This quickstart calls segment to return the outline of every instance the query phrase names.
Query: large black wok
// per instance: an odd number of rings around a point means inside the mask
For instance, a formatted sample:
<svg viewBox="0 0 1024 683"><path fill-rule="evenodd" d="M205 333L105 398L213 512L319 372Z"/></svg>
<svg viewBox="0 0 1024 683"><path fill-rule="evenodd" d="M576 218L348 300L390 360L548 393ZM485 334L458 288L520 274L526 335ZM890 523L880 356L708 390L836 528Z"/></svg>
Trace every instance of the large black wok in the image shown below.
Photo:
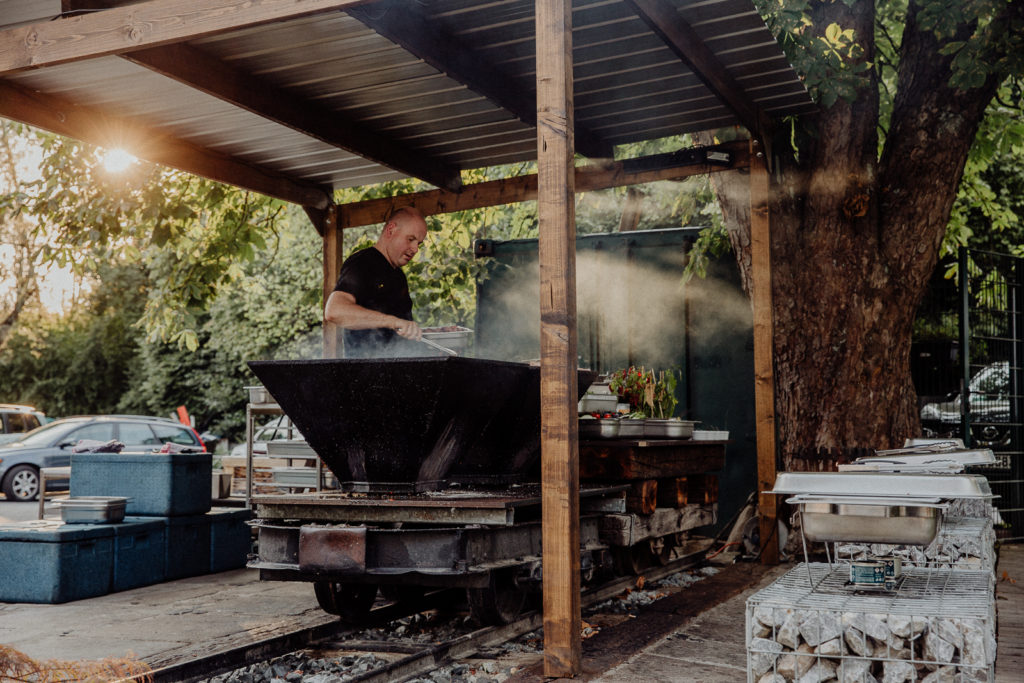
<svg viewBox="0 0 1024 683"><path fill-rule="evenodd" d="M451 356L447 358L342 359L249 362L250 367L327 466L348 489L360 491L410 490L422 491L440 488L450 482L507 484L525 478L540 452L539 368L518 363ZM580 371L578 380L580 396L594 379L592 372Z"/></svg>

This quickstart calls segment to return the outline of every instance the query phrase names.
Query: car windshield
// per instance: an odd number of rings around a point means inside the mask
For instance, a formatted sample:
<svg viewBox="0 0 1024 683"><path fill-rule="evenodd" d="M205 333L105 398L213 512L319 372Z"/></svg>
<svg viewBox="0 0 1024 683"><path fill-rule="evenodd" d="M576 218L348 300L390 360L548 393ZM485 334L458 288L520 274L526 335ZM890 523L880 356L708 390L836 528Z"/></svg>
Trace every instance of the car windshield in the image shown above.
<svg viewBox="0 0 1024 683"><path fill-rule="evenodd" d="M29 447L48 446L56 442L62 437L81 425L81 421L76 420L67 422L54 422L44 425L26 433L23 437L18 440L19 443Z"/></svg>

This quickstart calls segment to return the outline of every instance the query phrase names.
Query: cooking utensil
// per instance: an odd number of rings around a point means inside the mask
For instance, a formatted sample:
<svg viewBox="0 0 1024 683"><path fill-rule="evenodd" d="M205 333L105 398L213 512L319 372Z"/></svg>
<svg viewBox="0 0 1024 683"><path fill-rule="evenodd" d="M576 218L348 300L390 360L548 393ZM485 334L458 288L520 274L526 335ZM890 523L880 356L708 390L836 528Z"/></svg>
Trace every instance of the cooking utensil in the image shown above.
<svg viewBox="0 0 1024 683"><path fill-rule="evenodd" d="M457 352L439 344L425 337L424 337L419 340L425 344L450 356L456 356L459 354Z"/></svg>

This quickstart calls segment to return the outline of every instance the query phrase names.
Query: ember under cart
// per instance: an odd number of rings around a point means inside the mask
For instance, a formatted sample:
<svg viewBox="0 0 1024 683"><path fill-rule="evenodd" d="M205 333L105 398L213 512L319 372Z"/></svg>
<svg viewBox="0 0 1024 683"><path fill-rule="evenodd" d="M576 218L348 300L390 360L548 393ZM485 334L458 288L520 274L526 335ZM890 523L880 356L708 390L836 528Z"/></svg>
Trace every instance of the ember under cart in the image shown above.
<svg viewBox="0 0 1024 683"><path fill-rule="evenodd" d="M255 496L260 554L249 566L260 569L261 579L312 581L321 608L350 620L359 620L371 608L379 589L388 597L413 598L434 587L465 587L473 614L484 623L508 623L518 615L528 594L541 586L541 519L538 465L540 436L539 369L524 364L456 357L411 359L254 362L250 366L341 484L339 491ZM584 583L614 572L630 572L668 559L689 530L714 523L717 508L712 474L724 464L725 444L676 440L602 442L581 441L581 567ZM579 371L581 395L593 379L593 373ZM663 474L665 484L660 501L654 492L655 478ZM686 489L687 476L692 486L701 481L700 491Z"/></svg>

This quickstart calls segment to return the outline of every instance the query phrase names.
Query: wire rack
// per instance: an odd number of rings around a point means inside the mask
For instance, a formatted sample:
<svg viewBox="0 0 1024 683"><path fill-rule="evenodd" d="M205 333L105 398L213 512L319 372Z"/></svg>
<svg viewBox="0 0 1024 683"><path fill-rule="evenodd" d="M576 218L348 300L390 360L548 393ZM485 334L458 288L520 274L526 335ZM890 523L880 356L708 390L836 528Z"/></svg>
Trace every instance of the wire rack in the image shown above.
<svg viewBox="0 0 1024 683"><path fill-rule="evenodd" d="M956 680L991 681L994 675L995 645L995 615L992 573L983 571L908 568L895 591L873 592L848 585L848 567L824 563L804 563L796 567L746 600L748 681L758 681L768 674L778 674L769 680L799 680L812 668L818 667L808 680L874 681L879 680L921 680L941 669L943 676L931 680L953 680L954 673L962 676Z"/></svg>
<svg viewBox="0 0 1024 683"><path fill-rule="evenodd" d="M991 520L973 517L943 517L941 528L935 540L927 547L900 545L854 543L835 543L835 558L839 563L878 558L899 557L904 567L923 567L941 569L961 569L994 571L996 561L994 528Z"/></svg>

